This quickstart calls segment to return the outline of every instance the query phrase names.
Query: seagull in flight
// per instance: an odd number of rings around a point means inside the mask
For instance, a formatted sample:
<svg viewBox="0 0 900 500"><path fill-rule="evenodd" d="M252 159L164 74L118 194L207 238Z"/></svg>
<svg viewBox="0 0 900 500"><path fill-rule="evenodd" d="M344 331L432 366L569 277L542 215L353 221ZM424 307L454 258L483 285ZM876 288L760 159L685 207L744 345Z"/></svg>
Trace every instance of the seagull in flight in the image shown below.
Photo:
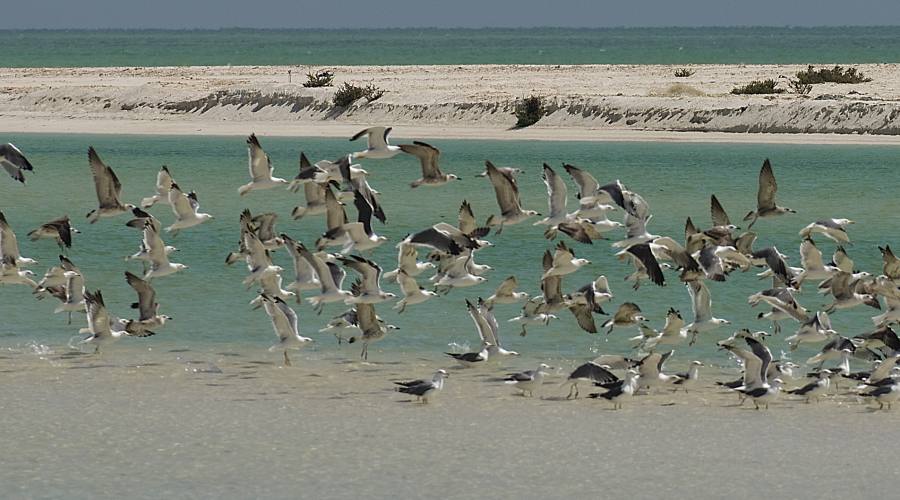
<svg viewBox="0 0 900 500"><path fill-rule="evenodd" d="M156 194L142 199L140 205L142 209L147 209L158 203L169 204L168 193L174 181L169 171L167 166L163 165L160 170L157 176L156 187Z"/></svg>
<svg viewBox="0 0 900 500"><path fill-rule="evenodd" d="M388 137L393 127L375 126L362 130L350 138L350 141L355 141L363 136L367 136L368 146L366 150L358 152L352 153L352 160L365 158L372 159L386 159L391 158L402 151L402 147L388 144Z"/></svg>
<svg viewBox="0 0 900 500"><path fill-rule="evenodd" d="M804 238L811 238L812 234L817 233L821 234L839 244L846 244L850 243L849 236L846 231L846 226L856 223L852 220L844 218L831 218L829 219L823 219L809 224L800 231L799 235Z"/></svg>
<svg viewBox="0 0 900 500"><path fill-rule="evenodd" d="M190 228L213 219L212 215L199 212L199 202L196 192L184 193L177 184L173 182L170 187L168 198L171 207L176 218L175 222L165 230L176 235L180 230Z"/></svg>
<svg viewBox="0 0 900 500"><path fill-rule="evenodd" d="M757 197L757 206L756 210L750 212L744 217L743 221L749 221L748 230L752 227L759 218L764 218L782 215L788 213L797 213L793 209L776 205L775 196L778 188L769 158L765 160L760 170L759 179L759 185Z"/></svg>
<svg viewBox="0 0 900 500"><path fill-rule="evenodd" d="M122 186L114 171L101 160L95 149L91 146L88 151L89 162L92 173L99 205L97 209L90 211L86 216L91 224L95 223L101 218L113 217L132 210L136 207L131 204L122 204L119 198L121 194Z"/></svg>
<svg viewBox="0 0 900 500"><path fill-rule="evenodd" d="M440 186L452 180L461 180L456 174L446 174L442 172L438 164L438 160L440 156L440 151L435 147L423 142L418 141L414 141L413 144L403 144L399 146L402 151L418 158L420 162L422 171L422 177L416 180L411 183L411 188L416 188L420 186Z"/></svg>
<svg viewBox="0 0 900 500"><path fill-rule="evenodd" d="M485 162L488 177L494 188L497 202L501 212L500 217L491 216L487 223L488 227L499 225L498 232L502 230L503 226L516 224L526 219L540 214L533 210L524 210L521 205L517 181L511 173L497 168L489 161Z"/></svg>
<svg viewBox="0 0 900 500"><path fill-rule="evenodd" d="M0 166L15 180L25 184L26 180L24 175L24 171L33 171L33 166L29 161L16 146L10 143L0 144Z"/></svg>
<svg viewBox="0 0 900 500"><path fill-rule="evenodd" d="M243 196L252 191L259 190L270 189L282 185L289 185L288 181L283 178L272 177L273 169L269 155L263 150L255 134L251 134L247 140L248 147L249 173L251 178L251 182L238 188L239 195Z"/></svg>
<svg viewBox="0 0 900 500"><path fill-rule="evenodd" d="M300 349L308 343L314 340L300 335L299 331L297 314L279 297L273 297L266 295L262 295L264 307L272 322L273 328L276 334L279 338L278 342L270 347L268 351L274 351L279 349L283 350L284 366L292 366L288 353L288 349Z"/></svg>
<svg viewBox="0 0 900 500"><path fill-rule="evenodd" d="M70 218L66 215L46 223L28 233L29 238L32 242L41 239L55 239L61 250L71 248L72 242L72 235L80 233L80 231L74 228L71 224Z"/></svg>

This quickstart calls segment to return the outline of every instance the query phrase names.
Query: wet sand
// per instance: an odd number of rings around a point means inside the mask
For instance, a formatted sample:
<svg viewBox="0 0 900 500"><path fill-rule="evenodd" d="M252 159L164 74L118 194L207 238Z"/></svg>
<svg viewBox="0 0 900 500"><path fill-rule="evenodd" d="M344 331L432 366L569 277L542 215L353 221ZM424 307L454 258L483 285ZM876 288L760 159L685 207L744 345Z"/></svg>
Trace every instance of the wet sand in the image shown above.
<svg viewBox="0 0 900 500"><path fill-rule="evenodd" d="M3 356L0 436L8 453L0 454L0 481L8 492L21 497L166 498L260 497L279 498L413 497L418 498L537 498L609 495L642 498L760 498L874 497L892 493L893 439L900 411L874 411L851 395L828 396L821 404L806 404L790 396L759 412L712 385L712 381L733 378L735 370L709 369L698 391L637 396L615 412L607 402L581 398L567 402L561 381L576 362L564 360L536 399L522 397L496 379L508 370L530 367L534 360L513 360L481 369L460 369L440 358L403 360L401 353L368 364L355 361L352 354L294 354L295 367L276 366L280 356L262 351L181 352L122 350L117 346L100 356L14 353ZM391 390L391 380L427 376L441 365L451 369L446 389L426 406ZM582 396L592 391L582 384Z"/></svg>

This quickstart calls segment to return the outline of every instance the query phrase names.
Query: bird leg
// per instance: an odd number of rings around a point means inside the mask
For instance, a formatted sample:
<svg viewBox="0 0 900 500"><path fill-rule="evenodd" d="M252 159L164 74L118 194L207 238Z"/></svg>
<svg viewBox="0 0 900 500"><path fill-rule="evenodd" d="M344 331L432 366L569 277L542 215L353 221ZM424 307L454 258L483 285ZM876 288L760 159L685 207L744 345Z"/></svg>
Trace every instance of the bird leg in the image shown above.
<svg viewBox="0 0 900 500"><path fill-rule="evenodd" d="M67 323L67 325L71 325L72 319L72 311L68 311L67 314L68 318Z"/></svg>
<svg viewBox="0 0 900 500"><path fill-rule="evenodd" d="M520 335L521 337L525 337L527 334L526 327L523 323L522 327L522 331L521 329Z"/></svg>
<svg viewBox="0 0 900 500"><path fill-rule="evenodd" d="M287 350L285 350L284 353L284 366L288 367L292 366L292 364L289 358Z"/></svg>
<svg viewBox="0 0 900 500"><path fill-rule="evenodd" d="M692 332L692 337L690 343L689 341L689 346L692 346L696 342L697 336L699 332L695 330L693 331Z"/></svg>

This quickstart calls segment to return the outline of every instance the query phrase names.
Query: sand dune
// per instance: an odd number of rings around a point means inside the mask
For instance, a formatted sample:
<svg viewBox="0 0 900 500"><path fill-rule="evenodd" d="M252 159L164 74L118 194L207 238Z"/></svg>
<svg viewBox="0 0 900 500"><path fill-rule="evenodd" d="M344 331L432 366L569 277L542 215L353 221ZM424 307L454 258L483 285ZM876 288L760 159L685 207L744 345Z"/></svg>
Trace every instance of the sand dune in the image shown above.
<svg viewBox="0 0 900 500"><path fill-rule="evenodd" d="M153 133L243 135L250 129L273 135L345 136L364 125L379 123L396 125L398 134L465 138L606 140L611 139L660 139L831 142L900 142L900 64L859 65L872 82L851 85L819 84L809 95L735 96L729 90L755 79L774 78L786 89L789 78L804 67L789 65L692 65L695 74L687 78L674 78L675 66L651 65L527 66L482 65L450 66L335 67L336 82L372 83L386 92L376 102L359 101L346 108L335 108L330 101L336 87L314 89L301 87L309 67L46 68L0 69L0 130L7 132ZM526 130L509 130L516 123L513 114L516 99L533 94L543 96L549 113L536 125Z"/></svg>

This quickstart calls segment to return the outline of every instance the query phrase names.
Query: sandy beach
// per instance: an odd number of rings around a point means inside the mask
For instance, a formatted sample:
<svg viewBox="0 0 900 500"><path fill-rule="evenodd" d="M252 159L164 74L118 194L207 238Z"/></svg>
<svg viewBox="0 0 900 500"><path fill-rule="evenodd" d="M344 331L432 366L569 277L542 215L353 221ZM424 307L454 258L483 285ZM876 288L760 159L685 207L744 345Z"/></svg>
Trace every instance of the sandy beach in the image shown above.
<svg viewBox="0 0 900 500"><path fill-rule="evenodd" d="M875 412L849 395L828 396L821 404L806 404L791 395L762 412L713 386L711 381L732 378L736 372L707 368L701 389L691 394L663 392L636 398L615 412L606 402L588 399L565 400L566 387L559 386L569 365L559 368L537 398L523 398L495 378L506 370L529 365L518 359L487 369L459 369L446 360L428 359L399 363L388 355L382 362L364 363L315 354L296 354L294 368L277 367L278 354L228 350L211 352L126 349L120 346L99 357L60 353L4 355L0 436L10 452L0 456L0 482L15 487L21 496L161 497L178 498L245 497L296 498L315 491L316 498L343 498L363 491L369 497L471 498L473 490L489 498L540 498L606 494L646 498L760 498L763 485L770 494L782 498L836 497L863 498L883 492L884 471L851 466L840 457L854 457L869 464L890 463L896 454L890 443L898 412ZM391 380L427 375L437 366L446 366L451 374L445 390L428 405L412 403L407 396L391 391ZM850 427L861 430L848 439L842 437ZM593 391L582 385L582 396Z"/></svg>
<svg viewBox="0 0 900 500"><path fill-rule="evenodd" d="M652 65L521 66L499 65L439 66L355 66L326 68L335 72L335 88L304 88L305 73L324 68L295 66L115 68L0 68L0 132L243 135L252 130L264 135L346 137L368 124L391 124L402 137L546 140L671 140L733 142L900 144L900 64L870 64L857 66L872 82L848 85L817 84L809 95L740 96L729 94L732 87L771 77L784 89L802 65L691 65L694 74L686 79L673 77L678 66ZM334 108L331 99L334 89L344 82L373 85L386 91L381 98L369 103L363 99L346 108ZM549 112L537 125L521 130L513 130L515 100L532 94L542 96Z"/></svg>

